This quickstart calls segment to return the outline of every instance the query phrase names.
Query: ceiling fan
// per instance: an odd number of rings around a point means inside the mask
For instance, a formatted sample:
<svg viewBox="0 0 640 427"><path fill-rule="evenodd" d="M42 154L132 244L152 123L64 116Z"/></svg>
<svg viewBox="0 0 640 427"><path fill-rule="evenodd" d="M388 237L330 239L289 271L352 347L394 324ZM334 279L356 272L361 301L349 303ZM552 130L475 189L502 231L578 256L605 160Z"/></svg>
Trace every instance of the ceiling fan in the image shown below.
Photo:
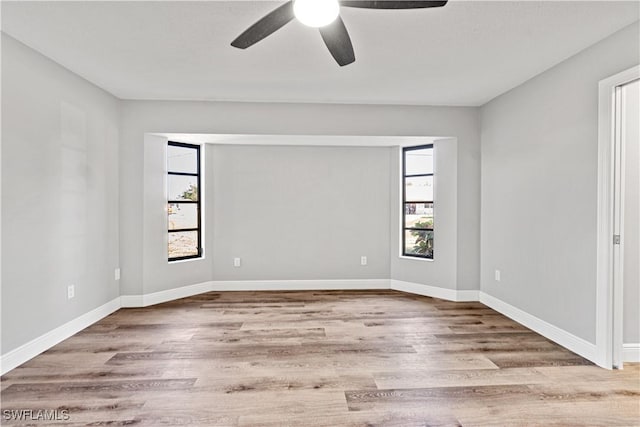
<svg viewBox="0 0 640 427"><path fill-rule="evenodd" d="M295 18L307 26L318 28L325 44L336 61L341 67L355 62L355 56L350 37L343 21L339 15L340 7L349 7L373 9L413 9L441 7L446 4L447 0L436 1L426 0L407 1L399 0L370 1L365 0L289 0L263 17L246 30L231 43L233 47L245 49L260 41L273 33Z"/></svg>

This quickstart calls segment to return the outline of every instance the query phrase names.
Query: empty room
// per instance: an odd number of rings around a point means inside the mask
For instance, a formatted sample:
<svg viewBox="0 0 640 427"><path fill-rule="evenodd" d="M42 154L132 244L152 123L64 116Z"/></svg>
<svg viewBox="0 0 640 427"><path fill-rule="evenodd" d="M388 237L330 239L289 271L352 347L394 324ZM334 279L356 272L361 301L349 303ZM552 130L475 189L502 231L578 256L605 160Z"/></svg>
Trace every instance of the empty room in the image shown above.
<svg viewBox="0 0 640 427"><path fill-rule="evenodd" d="M640 1L294 0L174 1L26 1L1 1L1 257L0 424L10 426L101 425L192 426L640 426Z"/></svg>

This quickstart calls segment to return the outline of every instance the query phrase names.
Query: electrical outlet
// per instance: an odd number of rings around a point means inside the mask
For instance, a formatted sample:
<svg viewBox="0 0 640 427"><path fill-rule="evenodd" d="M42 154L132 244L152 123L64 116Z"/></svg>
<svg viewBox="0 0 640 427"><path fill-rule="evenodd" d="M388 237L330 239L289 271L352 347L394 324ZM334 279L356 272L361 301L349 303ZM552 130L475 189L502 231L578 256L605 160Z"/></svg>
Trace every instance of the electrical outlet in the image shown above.
<svg viewBox="0 0 640 427"><path fill-rule="evenodd" d="M240 267L241 265L241 258L237 257L235 258L234 259L234 267Z"/></svg>
<svg viewBox="0 0 640 427"><path fill-rule="evenodd" d="M114 271L114 278L116 281L120 280L120 268L116 268Z"/></svg>
<svg viewBox="0 0 640 427"><path fill-rule="evenodd" d="M75 294L75 286L73 285L69 285L67 289L67 295L68 299L70 299L74 298Z"/></svg>
<svg viewBox="0 0 640 427"><path fill-rule="evenodd" d="M361 256L361 265L363 266L367 265L367 256Z"/></svg>
<svg viewBox="0 0 640 427"><path fill-rule="evenodd" d="M496 281L500 282L501 280L501 271L497 269L495 271L495 276L494 274L495 280Z"/></svg>

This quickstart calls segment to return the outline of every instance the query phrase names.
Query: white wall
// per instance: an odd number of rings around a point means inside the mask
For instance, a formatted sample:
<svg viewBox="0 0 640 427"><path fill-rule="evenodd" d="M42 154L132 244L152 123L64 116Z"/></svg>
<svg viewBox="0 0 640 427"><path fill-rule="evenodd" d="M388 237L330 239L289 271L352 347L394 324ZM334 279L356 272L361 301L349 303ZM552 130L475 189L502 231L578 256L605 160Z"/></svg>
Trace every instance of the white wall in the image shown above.
<svg viewBox="0 0 640 427"><path fill-rule="evenodd" d="M118 264L118 135L119 105L117 99L3 33L2 38L2 346L3 354L119 296L118 284L114 279L114 269ZM68 284L75 284L75 299L67 300L66 293Z"/></svg>
<svg viewBox="0 0 640 427"><path fill-rule="evenodd" d="M624 87L624 111L626 124L624 129L625 159L625 205L624 216L625 220L624 229L624 270L623 275L624 285L623 298L624 302L623 313L623 343L640 344L640 79L636 81Z"/></svg>
<svg viewBox="0 0 640 427"><path fill-rule="evenodd" d="M481 289L485 292L590 342L595 343L596 241L598 81L639 63L640 48L639 27L637 22L490 102L482 108L482 202ZM494 269L500 269L502 273L501 283L494 280Z"/></svg>
<svg viewBox="0 0 640 427"><path fill-rule="evenodd" d="M150 188L159 178L151 175L161 173L160 163L162 155L160 151L147 152L152 142L145 133L273 134L296 135L451 136L457 137L457 196L458 216L456 249L459 261L446 283L426 270L415 274L416 282L461 289L477 289L479 258L479 132L477 108L384 106L187 102L123 101L120 159L122 294L137 295L202 282L206 276L227 280L342 278L389 278L389 258L381 262L380 257L389 252L389 212L398 210L398 202L388 197L392 161L387 149L272 147L215 147L211 155L208 148L206 159L215 166L206 172L213 175L213 209L208 209L209 223L225 232L220 236L216 230L213 240L213 254L209 243L206 258L213 257L213 271L208 261L168 265L161 253L166 249L159 239L150 244L145 235L153 223L161 224L164 218L148 219L149 212L159 215L156 209L149 207L146 194L156 197L155 205L160 203L161 187ZM366 241L368 255L351 243L359 236L352 236L349 244L334 255L330 249L337 243L323 235L324 244L312 254L296 254L299 264L291 265L286 259L288 248L260 261L255 249L240 247L246 231L234 217L241 213L240 222L251 221L237 206L227 206L237 193L225 193L223 188L228 184L240 193L255 197L247 188L247 168L256 168L273 175L271 183L263 183L266 198L282 199L277 187L288 177L282 167L293 168L297 162L300 174L306 167L323 173L331 185L364 176L376 186L384 184L377 196L387 204L384 211L367 219L374 228L385 217L386 225L374 241ZM326 186L322 187L327 202L333 204L346 203L341 198L350 191L363 191L361 202L373 209L378 201L369 200L371 187L361 185L330 195ZM369 171L363 163L356 163L353 170L347 170L343 157L354 160L365 152L366 161L372 165ZM286 219L278 217L277 212L287 206L272 206L267 218L278 219L277 227L285 227ZM236 270L231 267L229 258L235 255L253 263ZM329 260L331 267L328 271L310 261L317 256ZM342 217L332 216L331 227L350 222L350 213ZM255 238L265 242L274 237L271 229L259 233ZM360 254L369 256L373 264L363 269L359 264ZM335 176L326 169L328 163L337 163L342 171ZM293 234L286 234L277 239L285 244L291 243ZM313 177L306 174L302 183L312 184ZM387 240L387 249L380 246L381 238ZM266 155L273 166L259 160ZM242 179L226 183L218 180ZM294 187L282 189L291 192Z"/></svg>

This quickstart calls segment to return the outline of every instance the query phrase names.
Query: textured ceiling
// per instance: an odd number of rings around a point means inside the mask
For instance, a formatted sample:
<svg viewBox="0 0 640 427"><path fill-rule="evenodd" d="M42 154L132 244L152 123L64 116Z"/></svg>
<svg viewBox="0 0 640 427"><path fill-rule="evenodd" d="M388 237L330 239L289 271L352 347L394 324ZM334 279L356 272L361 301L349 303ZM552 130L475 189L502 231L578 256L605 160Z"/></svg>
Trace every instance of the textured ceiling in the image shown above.
<svg viewBox="0 0 640 427"><path fill-rule="evenodd" d="M477 106L510 89L618 30L638 20L639 3L634 1L618 2L607 1L493 2L452 0L445 8L404 11L389 11L343 8L341 14L350 32L357 58L355 63L343 68L337 66L326 49L317 31L294 21L265 40L246 50L233 49L229 44L239 33L282 2L261 1L59 2L2 2L2 30L115 95L125 99L210 100L411 104Z"/></svg>

